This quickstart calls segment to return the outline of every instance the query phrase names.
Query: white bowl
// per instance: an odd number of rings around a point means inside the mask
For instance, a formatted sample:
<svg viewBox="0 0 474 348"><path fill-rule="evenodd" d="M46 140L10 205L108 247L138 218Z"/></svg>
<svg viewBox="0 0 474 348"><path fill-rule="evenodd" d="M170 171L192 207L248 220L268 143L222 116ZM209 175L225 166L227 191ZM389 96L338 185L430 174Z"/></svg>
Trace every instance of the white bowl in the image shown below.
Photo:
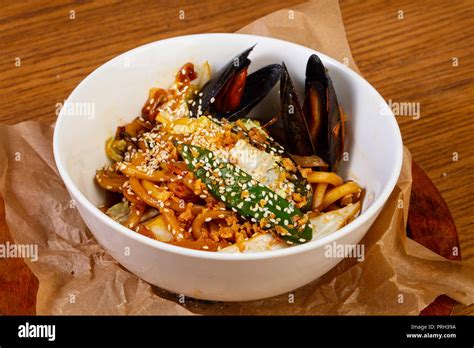
<svg viewBox="0 0 474 348"><path fill-rule="evenodd" d="M394 187L400 172L403 152L401 136L396 120L384 100L372 86L360 76L339 62L321 53L292 43L264 37L235 34L201 34L173 38L151 43L129 51L109 61L87 76L73 91L59 114L54 134L54 155L59 172L83 219L100 244L122 265L146 281L169 291L200 299L224 301L256 300L288 292L315 280L340 262L341 257L325 257L325 245L335 243L356 245L365 234L379 213ZM327 68L333 80L339 101L348 115L346 148L351 160L342 163L341 174L346 179L356 179L366 190L362 215L340 230L319 240L281 250L250 254L215 253L182 248L150 239L126 228L105 215L96 207L104 201L104 193L94 183L94 172L108 162L104 150L105 140L114 134L116 126L131 120L138 115L151 87L168 87L173 80L174 74L181 65L189 61L198 64L208 60L215 72L238 53L257 43L250 57L252 61L250 72L270 63L285 62L297 87L302 89L307 59L312 53L317 53ZM273 91L253 112L274 112L280 107L277 92Z"/></svg>

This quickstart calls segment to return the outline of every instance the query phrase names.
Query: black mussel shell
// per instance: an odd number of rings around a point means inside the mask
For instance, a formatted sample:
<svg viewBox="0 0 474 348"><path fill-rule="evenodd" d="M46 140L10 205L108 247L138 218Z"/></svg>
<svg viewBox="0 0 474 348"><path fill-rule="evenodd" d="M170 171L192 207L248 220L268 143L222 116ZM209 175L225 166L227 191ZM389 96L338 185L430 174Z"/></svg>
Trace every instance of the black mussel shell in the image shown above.
<svg viewBox="0 0 474 348"><path fill-rule="evenodd" d="M316 153L312 140L308 131L308 127L306 123L306 119L298 99L292 80L284 63L282 63L283 68L281 76L280 85L281 116L285 137L287 150L292 154L303 156L310 156Z"/></svg>
<svg viewBox="0 0 474 348"><path fill-rule="evenodd" d="M256 106L272 89L280 79L282 71L282 66L279 64L271 64L260 69L248 75L245 86L240 105L237 109L223 114L218 115L218 117L223 117L233 121L248 116L252 108ZM260 119L263 115L258 115L260 121L266 122L269 119Z"/></svg>
<svg viewBox="0 0 474 348"><path fill-rule="evenodd" d="M206 83L198 93L198 95L190 110L192 116L196 116L202 113L209 111L211 104L211 100L216 97L221 90L233 75L238 71L249 66L251 62L248 56L255 46L252 46L236 56L231 60L211 79Z"/></svg>
<svg viewBox="0 0 474 348"><path fill-rule="evenodd" d="M343 121L333 83L328 73L323 64L317 55L313 54L308 60L306 71L305 92L306 96L305 101L305 115L308 126L308 131L315 147L315 154L319 156L330 165L330 170L336 171L342 155L343 149Z"/></svg>

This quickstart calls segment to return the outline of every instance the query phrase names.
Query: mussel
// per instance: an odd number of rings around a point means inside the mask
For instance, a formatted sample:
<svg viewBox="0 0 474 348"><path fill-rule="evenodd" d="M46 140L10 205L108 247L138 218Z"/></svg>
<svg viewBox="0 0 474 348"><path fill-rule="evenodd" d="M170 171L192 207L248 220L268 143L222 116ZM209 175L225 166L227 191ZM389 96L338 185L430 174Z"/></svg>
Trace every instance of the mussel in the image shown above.
<svg viewBox="0 0 474 348"><path fill-rule="evenodd" d="M236 56L230 61L210 80L200 90L196 99L191 106L191 115L195 117L205 113L211 114L218 118L226 118L230 120L235 120L240 118L247 117L253 107L257 105L270 91L280 79L282 68L280 64L272 64L264 67L248 75L247 72L251 61L248 57L254 46L252 46Z"/></svg>
<svg viewBox="0 0 474 348"><path fill-rule="evenodd" d="M251 117L250 112L271 90L280 80L280 95L281 111L279 115L271 120L272 115L256 115L259 121L273 125L269 126L270 133L279 142L284 144L289 153L307 162L318 163L324 163L329 170L336 171L343 152L344 130L343 115L338 103L332 80L320 59L316 54L311 55L306 65L305 92L304 104L300 104L292 80L285 64L272 64L264 67L247 76L247 72L251 61L248 57L254 47L254 45L236 56L230 61L211 79L202 87L191 106L191 116L195 117L205 114L210 114L218 118L225 118L231 121L245 117Z"/></svg>
<svg viewBox="0 0 474 348"><path fill-rule="evenodd" d="M314 54L308 59L306 70L304 105L300 104L291 78L285 65L282 65L283 69L281 75L280 88L281 110L281 119L284 129L286 146L292 155L301 156L311 156L316 155L329 165L329 170L336 171L343 153L344 141L344 124L343 115L338 103L332 80L318 56Z"/></svg>

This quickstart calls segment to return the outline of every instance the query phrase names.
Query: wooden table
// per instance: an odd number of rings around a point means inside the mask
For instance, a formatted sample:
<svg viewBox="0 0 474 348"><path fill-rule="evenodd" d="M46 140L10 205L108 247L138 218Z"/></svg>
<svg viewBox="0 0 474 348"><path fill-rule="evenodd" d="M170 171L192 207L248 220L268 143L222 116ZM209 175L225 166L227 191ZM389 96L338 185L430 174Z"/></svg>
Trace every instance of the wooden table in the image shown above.
<svg viewBox="0 0 474 348"><path fill-rule="evenodd" d="M351 1L341 0L340 5L353 55L361 72L387 100L397 103L420 103L420 117L401 116L397 118L402 131L405 145L411 150L413 157L439 189L446 200L456 222L459 234L463 259L474 260L474 213L470 205L474 194L474 102L474 54L473 50L474 22L474 1L428 1L412 3L412 1ZM65 99L80 80L100 65L121 52L152 41L178 35L205 32L233 32L261 16L284 7L290 8L301 1L249 1L207 0L203 1L182 1L172 4L162 1L129 1L122 3L108 1L75 3L70 1L37 1L33 3L4 2L0 10L0 91L0 122L11 124L31 119L51 123L55 118L55 105ZM22 261L17 259L0 260L0 314L34 314L37 281ZM0 202L0 244L11 239L4 222L3 202ZM474 308L457 305L454 314L474 314Z"/></svg>

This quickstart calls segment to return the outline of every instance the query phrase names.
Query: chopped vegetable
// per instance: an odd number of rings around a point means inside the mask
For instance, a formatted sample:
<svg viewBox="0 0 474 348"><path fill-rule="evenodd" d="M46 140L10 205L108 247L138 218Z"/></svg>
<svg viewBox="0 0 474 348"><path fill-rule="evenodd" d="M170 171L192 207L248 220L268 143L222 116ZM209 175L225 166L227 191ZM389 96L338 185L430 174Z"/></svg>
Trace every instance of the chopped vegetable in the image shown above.
<svg viewBox="0 0 474 348"><path fill-rule="evenodd" d="M124 201L116 204L109 208L106 212L106 214L112 218L114 220L121 223L126 221L128 216L130 212L130 209L128 201Z"/></svg>
<svg viewBox="0 0 474 348"><path fill-rule="evenodd" d="M245 218L249 218L253 222L259 222L262 228L274 228L288 243L304 243L312 239L312 230L308 223L307 217L293 204L289 202L265 186L259 183L242 170L230 163L224 161L217 157L210 151L197 146L185 144L179 144L178 149L186 164L205 185L214 196Z"/></svg>
<svg viewBox="0 0 474 348"><path fill-rule="evenodd" d="M359 201L353 204L350 204L342 208L325 213L319 215L315 217L310 219L311 224L313 228L313 240L321 238L336 231L344 226L354 218L359 212L361 208L361 203Z"/></svg>
<svg viewBox="0 0 474 348"><path fill-rule="evenodd" d="M301 173L297 169L296 164L292 158L292 156L261 127L259 122L251 119L243 119L238 121L239 127L236 127L236 129L242 128L245 133L250 144L255 147L264 151L272 156L276 164L283 172L287 172L289 174L286 179L290 184L294 185L293 191L301 196L303 200L303 204L299 207L304 211L308 210L311 206L312 194L313 194L311 185L309 185L306 179L302 177Z"/></svg>
<svg viewBox="0 0 474 348"><path fill-rule="evenodd" d="M109 158L116 162L118 162L123 160L123 153L124 153L126 149L126 145L127 145L125 140L115 140L113 136L107 140L106 145L106 153Z"/></svg>
<svg viewBox="0 0 474 348"><path fill-rule="evenodd" d="M154 237L158 240L164 242L168 242L172 240L173 240L173 234L169 231L167 227L167 223L163 215L158 215L158 216L144 223L144 226L153 233Z"/></svg>

